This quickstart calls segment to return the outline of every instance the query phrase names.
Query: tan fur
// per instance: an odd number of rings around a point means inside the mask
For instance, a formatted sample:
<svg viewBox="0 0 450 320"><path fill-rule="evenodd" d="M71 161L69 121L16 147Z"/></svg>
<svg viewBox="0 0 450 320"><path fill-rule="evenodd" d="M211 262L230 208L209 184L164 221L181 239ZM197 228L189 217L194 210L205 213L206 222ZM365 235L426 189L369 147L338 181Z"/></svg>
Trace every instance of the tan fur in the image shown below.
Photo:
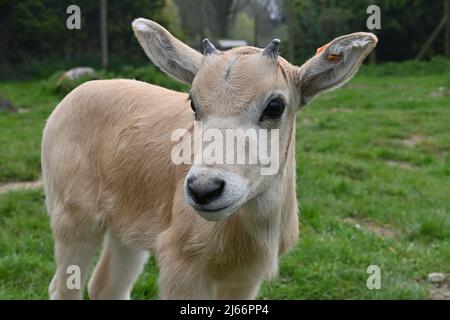
<svg viewBox="0 0 450 320"><path fill-rule="evenodd" d="M194 118L187 99L189 95L133 80L104 80L85 83L66 96L52 113L44 130L42 149L42 167L47 209L50 216L55 240L55 255L58 268L49 288L50 297L54 299L82 298L82 290L68 290L66 284L68 265L77 265L81 268L83 284L87 278L90 262L107 231L104 251L89 285L89 297L100 299L106 298L127 299L134 283L146 260L148 252L156 256L160 269L160 298L182 299L237 298L250 299L255 297L263 280L271 278L277 273L278 257L294 245L298 236L298 219L295 186L295 115L300 100L298 92L298 76L304 73L281 58L274 62L261 55L261 49L244 47L201 59L198 53L189 52L189 63L202 63L175 72L177 77L188 82L198 70L193 79L191 92L208 116L213 117L215 126L240 126L236 121L251 102L259 99L269 91L280 90L287 94L288 106L280 128L280 169L277 175L262 179L254 175L254 171L237 166L231 168L245 178L253 194L233 215L222 221L214 222L203 219L184 200L183 183L190 166L172 164L170 153L175 142L171 142L171 134L175 129L184 128L192 131ZM171 39L177 55L188 47ZM171 38L158 29L159 42ZM153 23L152 27L165 29ZM225 77L231 63L230 73Z"/></svg>

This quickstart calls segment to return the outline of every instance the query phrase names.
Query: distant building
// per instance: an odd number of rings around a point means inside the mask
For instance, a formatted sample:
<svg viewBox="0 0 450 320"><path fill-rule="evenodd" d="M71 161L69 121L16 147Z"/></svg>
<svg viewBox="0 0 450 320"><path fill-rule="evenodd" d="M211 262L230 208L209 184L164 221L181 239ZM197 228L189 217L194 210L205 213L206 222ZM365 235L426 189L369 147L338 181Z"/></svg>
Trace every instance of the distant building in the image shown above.
<svg viewBox="0 0 450 320"><path fill-rule="evenodd" d="M220 50L225 50L237 47L243 46L247 46L248 44L245 40L241 40L225 39L221 39L223 40L218 40L217 47Z"/></svg>

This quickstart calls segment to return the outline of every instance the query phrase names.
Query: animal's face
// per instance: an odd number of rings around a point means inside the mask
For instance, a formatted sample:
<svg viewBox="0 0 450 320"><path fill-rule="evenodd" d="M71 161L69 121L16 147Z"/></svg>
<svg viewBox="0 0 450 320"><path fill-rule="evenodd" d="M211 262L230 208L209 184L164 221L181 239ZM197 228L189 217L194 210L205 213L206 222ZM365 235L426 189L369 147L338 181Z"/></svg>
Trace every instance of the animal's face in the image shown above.
<svg viewBox="0 0 450 320"><path fill-rule="evenodd" d="M189 96L190 104L198 124L194 136L196 149L194 162L185 180L185 201L207 220L222 220L230 215L246 202L261 193L283 174L289 146L296 141L292 136L295 123L295 115L300 106L304 105L324 90L338 86L350 79L364 59L376 45L377 37L368 33L357 33L335 39L319 54L300 67L293 66L278 55L279 40L274 40L264 49L245 47L220 52L207 40L203 41L203 54L190 48L175 38L166 30L154 22L141 18L133 21L133 28L138 39L151 60L168 74L177 79L192 84Z"/></svg>
<svg viewBox="0 0 450 320"><path fill-rule="evenodd" d="M287 145L298 106L298 98L294 88L288 77L292 67L286 62L271 55L265 54L263 50L250 47L244 47L223 52L214 51L203 58L199 70L194 78L190 92L190 102L204 134L215 132L224 139L218 151L225 156L214 159L222 161L208 161L209 152L203 152L203 163L193 165L186 179L185 190L187 201L205 217L209 219L222 219L232 213L244 203L262 191L279 172L280 163L284 163L285 152ZM262 144L266 151L257 148Z"/></svg>

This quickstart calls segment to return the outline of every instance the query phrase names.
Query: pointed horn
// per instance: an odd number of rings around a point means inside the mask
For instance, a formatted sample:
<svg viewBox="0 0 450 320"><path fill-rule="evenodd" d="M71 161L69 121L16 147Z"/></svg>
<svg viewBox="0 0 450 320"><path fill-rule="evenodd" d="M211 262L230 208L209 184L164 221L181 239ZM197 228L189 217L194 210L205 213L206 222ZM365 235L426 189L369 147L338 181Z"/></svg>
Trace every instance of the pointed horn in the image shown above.
<svg viewBox="0 0 450 320"><path fill-rule="evenodd" d="M267 56L273 59L276 59L278 56L278 52L280 44L281 41L278 39L273 39L265 48L263 51L263 55Z"/></svg>
<svg viewBox="0 0 450 320"><path fill-rule="evenodd" d="M218 51L210 41L206 38L202 41L202 46L203 54L205 55L214 54L218 53Z"/></svg>

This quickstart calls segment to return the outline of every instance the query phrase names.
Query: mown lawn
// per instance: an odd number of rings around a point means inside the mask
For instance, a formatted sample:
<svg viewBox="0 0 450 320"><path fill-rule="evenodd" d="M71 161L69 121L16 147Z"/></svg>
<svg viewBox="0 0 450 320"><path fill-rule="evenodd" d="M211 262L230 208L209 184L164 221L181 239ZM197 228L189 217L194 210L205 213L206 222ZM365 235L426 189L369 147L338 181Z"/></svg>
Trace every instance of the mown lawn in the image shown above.
<svg viewBox="0 0 450 320"><path fill-rule="evenodd" d="M449 282L435 290L427 281L427 275L432 272L450 273L450 105L449 76L443 72L409 73L406 65L396 67L400 75L393 73L391 67L364 70L344 88L323 95L305 109L299 112L297 134L297 156L298 194L300 206L301 234L297 247L281 261L279 278L265 284L260 294L262 299L407 299L440 298L449 293ZM44 206L44 193L39 190L11 192L0 195L0 299L47 299L47 287L54 269L51 234ZM45 120L61 97L45 89L41 82L14 83L0 83L0 93L28 112L13 114L0 113L0 182L34 180L39 178L39 160L41 133ZM157 298L157 268L153 259L147 265L133 292L134 299ZM381 269L381 290L370 290L365 286L368 275L365 271L369 265L378 265Z"/></svg>

